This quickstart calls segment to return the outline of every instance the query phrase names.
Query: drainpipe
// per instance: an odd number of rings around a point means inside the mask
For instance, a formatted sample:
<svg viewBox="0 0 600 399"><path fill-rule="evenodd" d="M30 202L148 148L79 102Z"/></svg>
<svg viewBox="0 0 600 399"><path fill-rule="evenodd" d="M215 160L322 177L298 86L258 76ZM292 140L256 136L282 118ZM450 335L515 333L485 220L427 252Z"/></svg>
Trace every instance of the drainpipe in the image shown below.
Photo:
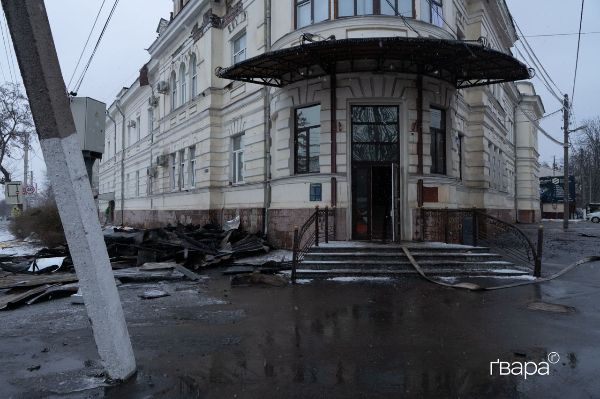
<svg viewBox="0 0 600 399"><path fill-rule="evenodd" d="M123 120L122 127L122 138L121 171L121 196L120 200L121 204L121 226L124 227L124 207L125 203L124 194L125 184L124 180L125 174L124 170L125 152L125 115L120 106L120 100L119 98L115 104L116 108L121 115Z"/></svg>
<svg viewBox="0 0 600 399"><path fill-rule="evenodd" d="M330 76L330 103L331 137L330 136L331 144L331 175L332 173L331 182L331 207L337 207L337 178L333 175L337 173L337 139L336 135L337 129L337 86L335 64L334 62Z"/></svg>
<svg viewBox="0 0 600 399"><path fill-rule="evenodd" d="M271 100L270 88L265 85L263 99L264 97L264 144L265 148L264 153L264 175L263 228L263 232L266 237L268 232L269 218L269 210L271 202L271 170L270 172L271 160L270 150L271 144L270 136L271 118L271 110L270 106ZM271 50L271 0L264 0L264 18L265 22L264 27L264 35L265 53Z"/></svg>
<svg viewBox="0 0 600 399"><path fill-rule="evenodd" d="M515 172L514 177L514 199L515 221L516 223L520 223L519 217L518 200L518 157L517 153L518 149L517 147L516 112L517 107L521 104L523 96L519 95L519 99L517 105L513 110L513 134L514 158L514 168Z"/></svg>

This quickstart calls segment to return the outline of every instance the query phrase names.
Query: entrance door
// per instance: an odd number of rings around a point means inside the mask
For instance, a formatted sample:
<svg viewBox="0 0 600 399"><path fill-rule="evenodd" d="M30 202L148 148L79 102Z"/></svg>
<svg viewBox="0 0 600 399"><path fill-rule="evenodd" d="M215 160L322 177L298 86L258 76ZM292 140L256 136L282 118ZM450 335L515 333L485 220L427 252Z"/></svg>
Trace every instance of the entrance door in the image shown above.
<svg viewBox="0 0 600 399"><path fill-rule="evenodd" d="M382 240L393 239L392 228L393 230L393 214L392 210L393 204L392 183L393 175L391 167L366 164L358 164L353 169L353 239L364 240L380 239Z"/></svg>
<svg viewBox="0 0 600 399"><path fill-rule="evenodd" d="M352 231L353 239L361 240L382 239L394 239L393 229L396 213L393 206L397 197L395 180L397 176L394 171L399 159L399 111L397 106L381 105L383 106L352 106L352 113L352 211Z"/></svg>

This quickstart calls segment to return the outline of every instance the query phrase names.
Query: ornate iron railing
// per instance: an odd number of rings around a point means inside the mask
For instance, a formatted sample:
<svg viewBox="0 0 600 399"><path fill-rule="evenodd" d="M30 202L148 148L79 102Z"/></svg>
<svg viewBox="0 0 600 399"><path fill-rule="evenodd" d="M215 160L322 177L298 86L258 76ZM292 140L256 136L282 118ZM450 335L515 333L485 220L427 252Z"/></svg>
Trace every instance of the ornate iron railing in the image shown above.
<svg viewBox="0 0 600 399"><path fill-rule="evenodd" d="M541 261L543 249L543 227L538 228L537 249L526 234L516 226L491 215L479 209L432 209L420 208L421 239L425 241L436 241L449 243L466 244L476 246L486 246L518 264L532 268L534 276L541 276Z"/></svg>
<svg viewBox="0 0 600 399"><path fill-rule="evenodd" d="M317 206L315 210L304 224L299 229L297 225L294 229L293 252L291 276L292 282L296 282L296 273L298 266L303 260L305 255L313 245L318 247L322 238L327 244L330 238L336 237L336 207L331 208L327 207L321 209Z"/></svg>

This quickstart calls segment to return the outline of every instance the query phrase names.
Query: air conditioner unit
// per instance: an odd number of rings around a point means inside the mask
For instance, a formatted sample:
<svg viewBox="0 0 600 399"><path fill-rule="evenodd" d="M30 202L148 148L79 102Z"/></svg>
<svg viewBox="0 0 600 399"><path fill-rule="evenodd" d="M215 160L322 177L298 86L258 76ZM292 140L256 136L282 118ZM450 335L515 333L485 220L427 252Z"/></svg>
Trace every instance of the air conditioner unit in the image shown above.
<svg viewBox="0 0 600 399"><path fill-rule="evenodd" d="M152 166L152 167L147 168L147 175L152 178L156 178L158 174L158 171L156 166Z"/></svg>
<svg viewBox="0 0 600 399"><path fill-rule="evenodd" d="M130 120L127 125L128 128L135 128L136 126L136 121L132 120Z"/></svg>
<svg viewBox="0 0 600 399"><path fill-rule="evenodd" d="M159 155L156 160L156 164L161 167L165 167L168 166L168 156L166 155Z"/></svg>
<svg viewBox="0 0 600 399"><path fill-rule="evenodd" d="M159 81L157 85L157 91L162 94L167 94L169 91L169 83L165 81Z"/></svg>
<svg viewBox="0 0 600 399"><path fill-rule="evenodd" d="M148 100L148 104L153 107L157 107L159 103L159 98L156 96L152 95Z"/></svg>

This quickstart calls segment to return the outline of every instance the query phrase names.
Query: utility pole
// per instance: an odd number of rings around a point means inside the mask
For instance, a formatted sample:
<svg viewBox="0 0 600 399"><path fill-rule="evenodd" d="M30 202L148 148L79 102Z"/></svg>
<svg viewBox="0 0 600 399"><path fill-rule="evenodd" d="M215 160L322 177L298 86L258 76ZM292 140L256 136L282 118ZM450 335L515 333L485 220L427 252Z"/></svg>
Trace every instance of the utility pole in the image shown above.
<svg viewBox="0 0 600 399"><path fill-rule="evenodd" d="M28 174L29 152L29 137L27 133L26 133L24 141L24 154L23 158L24 164L24 175L23 182L21 187L23 202L23 210L26 210L28 206L27 200L27 196L25 191L28 184Z"/></svg>
<svg viewBox="0 0 600 399"><path fill-rule="evenodd" d="M564 178L563 187L564 191L563 202L563 230L568 230L569 226L570 209L569 194L569 153L568 155L569 147L569 99L567 94L564 95L563 110L564 125L563 129L564 133L564 167L563 165L564 173Z"/></svg>
<svg viewBox="0 0 600 399"><path fill-rule="evenodd" d="M67 241L100 357L108 375L112 379L125 380L135 373L136 364L119 296L100 225L77 134L45 7L43 0L2 0L2 5L5 13L38 135Z"/></svg>

